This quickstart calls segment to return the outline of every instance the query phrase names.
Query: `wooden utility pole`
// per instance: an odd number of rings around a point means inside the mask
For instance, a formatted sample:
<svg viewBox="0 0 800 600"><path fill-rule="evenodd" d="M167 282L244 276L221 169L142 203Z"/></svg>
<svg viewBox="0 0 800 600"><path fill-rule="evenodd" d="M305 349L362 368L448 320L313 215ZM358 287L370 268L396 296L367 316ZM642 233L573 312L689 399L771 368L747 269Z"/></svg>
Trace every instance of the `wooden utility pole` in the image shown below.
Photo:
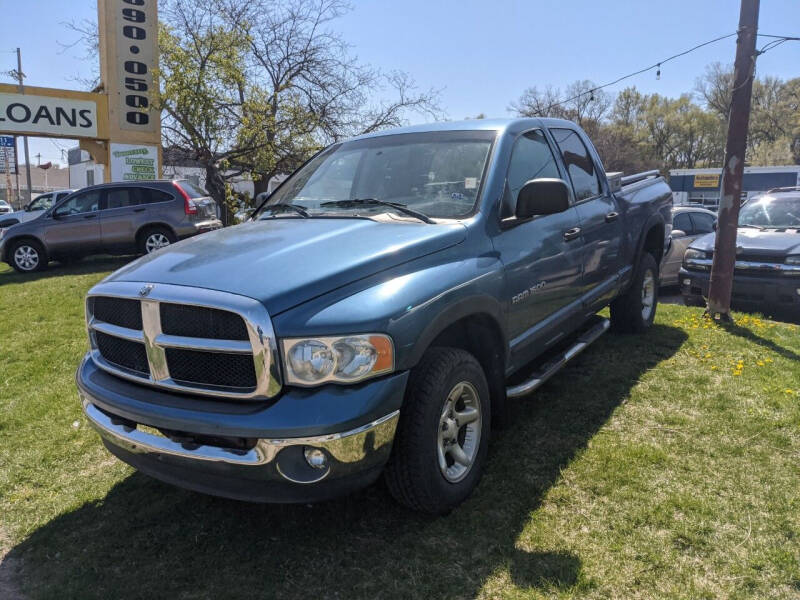
<svg viewBox="0 0 800 600"><path fill-rule="evenodd" d="M752 86L755 72L757 31L760 0L741 0L739 24L734 70L734 78L721 187L721 192L713 261L711 272L707 313L715 318L730 321L730 305L736 254L736 243L747 135L750 115Z"/></svg>

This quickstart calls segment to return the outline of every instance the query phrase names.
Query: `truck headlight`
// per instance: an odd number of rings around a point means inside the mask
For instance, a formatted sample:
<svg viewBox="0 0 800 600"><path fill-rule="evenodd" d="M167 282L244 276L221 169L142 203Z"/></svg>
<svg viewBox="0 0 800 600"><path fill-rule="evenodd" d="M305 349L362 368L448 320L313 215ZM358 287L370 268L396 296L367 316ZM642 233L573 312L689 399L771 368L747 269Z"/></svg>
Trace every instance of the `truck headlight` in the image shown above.
<svg viewBox="0 0 800 600"><path fill-rule="evenodd" d="M800 265L800 255L789 255L785 260L785 264L794 265Z"/></svg>
<svg viewBox="0 0 800 600"><path fill-rule="evenodd" d="M390 337L380 334L358 334L358 335L304 339L300 338L282 340L283 361L286 369L287 383L304 386L311 386L326 383L352 383L390 372L394 369L393 343Z"/></svg>

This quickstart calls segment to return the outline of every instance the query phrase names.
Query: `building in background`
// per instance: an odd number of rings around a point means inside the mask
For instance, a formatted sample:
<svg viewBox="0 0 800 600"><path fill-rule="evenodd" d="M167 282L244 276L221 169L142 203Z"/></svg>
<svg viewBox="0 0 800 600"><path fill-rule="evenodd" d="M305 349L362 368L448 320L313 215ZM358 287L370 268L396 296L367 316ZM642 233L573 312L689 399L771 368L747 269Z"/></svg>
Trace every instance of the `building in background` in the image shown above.
<svg viewBox="0 0 800 600"><path fill-rule="evenodd" d="M31 169L31 197L34 198L38 195L45 192L70 188L69 181L69 170L55 165L48 169L42 169L32 164ZM16 177L11 176L11 190L7 189L8 180L4 175L0 177L0 198L9 202L15 210L21 209L27 201L27 179L25 175L25 165L20 163L19 168L20 175L19 180L20 190L16 190Z"/></svg>
<svg viewBox="0 0 800 600"><path fill-rule="evenodd" d="M717 210L720 198L721 169L706 168L702 169L682 169L670 170L669 184L673 192L674 205L699 205L712 210ZM765 192L771 189L781 187L800 186L800 165L788 166L744 167L742 201Z"/></svg>

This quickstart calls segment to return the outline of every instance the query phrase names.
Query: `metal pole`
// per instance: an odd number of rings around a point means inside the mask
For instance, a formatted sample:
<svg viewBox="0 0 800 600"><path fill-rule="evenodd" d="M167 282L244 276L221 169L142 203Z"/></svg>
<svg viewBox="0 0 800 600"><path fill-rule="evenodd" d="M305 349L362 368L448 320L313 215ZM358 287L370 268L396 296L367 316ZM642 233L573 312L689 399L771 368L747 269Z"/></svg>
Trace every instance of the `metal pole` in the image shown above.
<svg viewBox="0 0 800 600"><path fill-rule="evenodd" d="M32 198L32 191L31 176L29 155L28 136L23 136L25 160L26 164L27 188L27 203L30 203ZM17 72L20 94L24 94L24 85L23 81L24 75L22 70L21 55L20 47L16 49L17 55L17 59L18 65Z"/></svg>
<svg viewBox="0 0 800 600"><path fill-rule="evenodd" d="M707 313L715 318L730 321L730 305L736 254L736 244L747 136L750 115L752 86L755 72L756 52L755 48L756 42L760 0L741 0L740 16L734 70L734 78L721 187L722 191L720 202L713 260L711 272Z"/></svg>
<svg viewBox="0 0 800 600"><path fill-rule="evenodd" d="M20 201L20 195L19 172L19 163L18 156L19 152L17 142L17 138L18 137L14 136L14 151L15 165L14 164L15 171L15 180L16 188L13 206L15 210L19 210L21 207L19 203Z"/></svg>

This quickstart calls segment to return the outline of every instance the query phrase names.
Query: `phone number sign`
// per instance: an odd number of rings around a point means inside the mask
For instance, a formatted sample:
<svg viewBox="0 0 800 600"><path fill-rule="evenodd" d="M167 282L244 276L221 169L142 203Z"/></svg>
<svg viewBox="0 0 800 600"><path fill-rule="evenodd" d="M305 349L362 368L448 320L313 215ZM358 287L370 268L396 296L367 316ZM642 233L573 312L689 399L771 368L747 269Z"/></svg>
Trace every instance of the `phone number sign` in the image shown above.
<svg viewBox="0 0 800 600"><path fill-rule="evenodd" d="M158 130L159 112L152 110L154 85L153 73L158 55L157 36L157 0L112 0L108 5L113 12L113 20L117 42L116 49L117 72L119 79L119 96L116 100L119 117L119 129L152 133Z"/></svg>

